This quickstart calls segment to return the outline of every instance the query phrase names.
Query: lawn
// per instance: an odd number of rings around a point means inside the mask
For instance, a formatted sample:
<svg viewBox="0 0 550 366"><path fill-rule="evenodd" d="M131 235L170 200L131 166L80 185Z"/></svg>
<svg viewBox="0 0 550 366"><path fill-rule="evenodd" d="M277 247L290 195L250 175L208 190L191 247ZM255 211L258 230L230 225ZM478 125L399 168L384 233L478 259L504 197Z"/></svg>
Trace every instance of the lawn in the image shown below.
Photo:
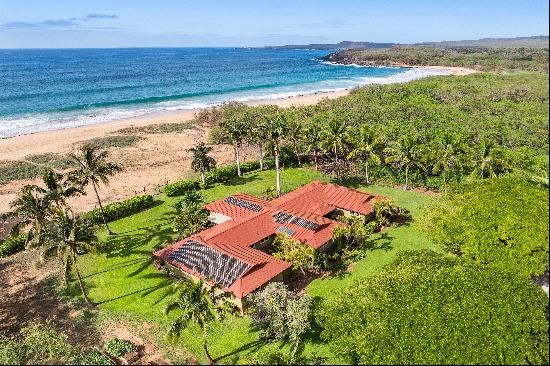
<svg viewBox="0 0 550 366"><path fill-rule="evenodd" d="M162 307L173 294L173 280L156 270L151 264L153 251L172 242L175 236L171 228L172 206L178 199L158 196L154 207L144 212L113 222L110 227L118 234L110 238L104 231L99 234L104 248L99 255L86 254L80 258L80 266L91 299L98 304L102 316L113 319L130 319L139 323L153 324L158 334L167 328L173 318L162 315ZM338 290L352 285L354 281L363 280L376 273L401 250L428 248L434 249L434 245L415 228L414 222L430 199L426 194L373 185L367 188L353 183L355 188L390 197L400 206L409 210L414 221L398 227L393 227L371 237L376 246L366 258L354 264L348 272L329 278L316 280L306 289L311 296L323 298L337 295ZM248 318L230 317L211 329L210 336L211 354L222 363L235 362L240 356L263 346L258 340L258 333L252 329ZM216 185L202 192L206 200L213 201L238 192L260 195L275 182L274 170L247 174L224 185ZM330 181L330 178L312 170L298 169L286 169L282 174L283 190L290 191L313 180ZM317 335L311 333L304 345L302 355L324 357L330 363L339 363L331 355L329 348L320 342ZM197 356L203 362L202 347L195 329L191 325L181 339L182 346Z"/></svg>

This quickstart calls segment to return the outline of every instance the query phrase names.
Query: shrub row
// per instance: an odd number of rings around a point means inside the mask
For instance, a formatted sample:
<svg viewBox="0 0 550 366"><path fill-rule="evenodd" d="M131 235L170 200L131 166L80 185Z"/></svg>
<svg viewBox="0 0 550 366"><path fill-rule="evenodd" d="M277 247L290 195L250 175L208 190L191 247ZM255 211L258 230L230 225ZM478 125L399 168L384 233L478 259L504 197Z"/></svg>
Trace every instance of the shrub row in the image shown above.
<svg viewBox="0 0 550 366"><path fill-rule="evenodd" d="M22 234L14 237L11 237L0 243L0 258L8 256L24 250L25 246L26 239L26 235Z"/></svg>
<svg viewBox="0 0 550 366"><path fill-rule="evenodd" d="M111 221L122 218L141 211L152 206L154 202L152 195L140 195L126 200L109 204L104 207L105 217L107 221ZM102 217L99 208L97 208L85 214L86 218L97 224L103 223Z"/></svg>
<svg viewBox="0 0 550 366"><path fill-rule="evenodd" d="M207 184L224 183L237 176L237 168L236 164L232 164L214 169L206 174L206 180ZM195 190L200 188L200 180L187 180L182 180L165 186L164 191L167 196L170 197L180 196L189 191ZM241 172L245 173L259 169L260 166L259 161L250 161L241 164ZM264 162L264 167L266 168L273 165L270 161Z"/></svg>

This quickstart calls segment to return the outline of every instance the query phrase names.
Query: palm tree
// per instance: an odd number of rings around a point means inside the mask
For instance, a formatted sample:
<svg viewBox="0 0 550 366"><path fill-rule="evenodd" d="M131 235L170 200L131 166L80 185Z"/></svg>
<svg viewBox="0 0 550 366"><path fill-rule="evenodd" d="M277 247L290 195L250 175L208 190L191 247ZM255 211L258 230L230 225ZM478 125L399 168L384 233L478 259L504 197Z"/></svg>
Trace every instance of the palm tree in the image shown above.
<svg viewBox="0 0 550 366"><path fill-rule="evenodd" d="M195 147L187 150L190 152L192 152L193 156L191 167L195 172L199 172L201 177L202 184L205 185L206 181L205 173L212 170L216 167L216 160L208 155L213 149L212 147L206 146L204 142L201 142Z"/></svg>
<svg viewBox="0 0 550 366"><path fill-rule="evenodd" d="M250 126L247 122L246 113L246 106L240 103L227 103L222 108L222 117L216 127L212 132L211 138L214 143L219 144L230 144L233 146L237 168L237 173L239 177L242 175L240 165L240 149L246 137Z"/></svg>
<svg viewBox="0 0 550 366"><path fill-rule="evenodd" d="M407 190L409 182L408 178L410 169L416 167L422 170L425 170L422 160L423 158L418 136L414 134L409 133L401 136L398 140L391 143L384 151L386 155L386 163L392 163L397 166L399 170L404 169L405 171L405 184L404 189Z"/></svg>
<svg viewBox="0 0 550 366"><path fill-rule="evenodd" d="M266 131L271 142L272 142L275 161L276 173L276 182L277 196L281 196L281 187L280 164L280 146L284 137L285 137L287 132L288 120L286 115L282 110L277 113L270 116L270 122L268 125L268 130Z"/></svg>
<svg viewBox="0 0 550 366"><path fill-rule="evenodd" d="M266 144L267 140L266 132L267 128L267 122L263 115L269 112L269 106L263 106L261 107L252 107L247 110L246 115L247 115L246 119L249 123L248 122L249 127L246 133L246 142L251 145L256 145L258 149L258 158L260 166L260 170L264 170L264 145Z"/></svg>
<svg viewBox="0 0 550 366"><path fill-rule="evenodd" d="M51 208L51 203L40 191L37 186L31 185L27 185L22 187L16 199L10 203L11 211L0 216L0 219L5 220L9 218L16 218L18 221L12 230L12 234L19 234L21 228L30 227L27 236L27 245L32 245L36 244L41 235L48 220L52 213Z"/></svg>
<svg viewBox="0 0 550 366"><path fill-rule="evenodd" d="M308 122L304 130L303 139L303 143L305 144L307 152L313 154L314 161L315 165L315 169L318 170L318 155L321 150L321 146L323 142L323 134L321 124L317 119L313 118L308 121Z"/></svg>
<svg viewBox="0 0 550 366"><path fill-rule="evenodd" d="M176 309L180 311L179 315L168 330L168 336L172 338L178 338L190 322L200 326L203 343L203 351L210 365L215 364L208 350L208 331L210 324L220 319L224 311L224 307L219 305L226 299L226 294L222 292L216 287L211 287L200 281L197 283L193 283L186 281L177 285L180 289L176 299L167 304L164 308L164 313L167 314Z"/></svg>
<svg viewBox="0 0 550 366"><path fill-rule="evenodd" d="M435 163L432 170L434 174L443 173L443 181L444 189L446 192L447 174L461 168L462 166L462 158L464 154L464 145L459 140L449 133L444 133L442 137L437 142L435 153Z"/></svg>
<svg viewBox="0 0 550 366"><path fill-rule="evenodd" d="M338 179L340 178L340 171L338 162L339 160L339 152L344 148L345 142L348 137L348 126L345 120L341 118L333 113L329 112L325 116L328 120L328 124L325 130L325 145L330 146L334 154L334 162L336 174Z"/></svg>
<svg viewBox="0 0 550 366"><path fill-rule="evenodd" d="M474 159L474 168L472 172L472 177L485 178L493 178L509 170L509 163L508 158L504 149L494 145L495 144L488 140L482 140L476 149L476 155Z"/></svg>
<svg viewBox="0 0 550 366"><path fill-rule="evenodd" d="M80 155L71 154L70 157L78 166L75 170L70 173L73 178L82 188L91 184L94 190L100 210L104 224L109 234L114 235L107 223L99 194L97 188L100 183L107 184L109 181L109 177L123 170L120 166L114 163L107 161L109 154L107 150L100 150L100 146L86 144L81 147L80 151Z"/></svg>
<svg viewBox="0 0 550 366"><path fill-rule="evenodd" d="M97 239L94 232L93 224L72 213L69 208L62 210L57 210L53 219L47 224L47 229L39 242L44 246L43 258L49 258L53 256L60 258L63 265L63 270L65 282L68 285L70 269L75 271L82 295L86 303L91 306L95 305L88 298L77 264L78 252L84 249L90 251L95 249L95 244Z"/></svg>
<svg viewBox="0 0 550 366"><path fill-rule="evenodd" d="M287 139L290 144L293 151L296 157L299 166L301 167L300 149L304 135L303 121L299 118L298 111L294 109L290 109L286 112L289 115L287 129Z"/></svg>
<svg viewBox="0 0 550 366"><path fill-rule="evenodd" d="M383 137L378 134L371 128L367 125L364 125L357 133L356 135L351 136L350 141L353 147L352 151L348 154L347 159L352 159L359 156L365 161L365 172L366 184L370 184L369 175L369 162L371 160L377 164L381 161L380 157L381 151L384 141Z"/></svg>
<svg viewBox="0 0 550 366"><path fill-rule="evenodd" d="M43 194L45 199L52 203L59 209L66 206L66 199L75 195L84 193L82 188L74 184L69 177L57 172L50 168L46 168L42 176L45 188L37 187L37 191Z"/></svg>

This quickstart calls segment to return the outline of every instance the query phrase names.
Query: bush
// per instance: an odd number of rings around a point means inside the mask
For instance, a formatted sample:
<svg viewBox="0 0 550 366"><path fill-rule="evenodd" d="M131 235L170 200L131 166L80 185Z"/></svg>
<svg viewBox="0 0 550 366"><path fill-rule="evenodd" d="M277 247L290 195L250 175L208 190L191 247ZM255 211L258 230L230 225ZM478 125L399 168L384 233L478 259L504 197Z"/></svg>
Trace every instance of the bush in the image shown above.
<svg viewBox="0 0 550 366"><path fill-rule="evenodd" d="M112 338L105 346L105 350L111 355L116 357L120 357L127 353L135 351L136 349L135 345L130 342L126 340L122 340L118 338Z"/></svg>
<svg viewBox="0 0 550 366"><path fill-rule="evenodd" d="M399 253L394 262L381 273L338 294L325 301L316 315L316 319L323 328L321 338L328 342L335 353L351 363L376 364L548 364L548 297L528 279L498 268L483 266L470 261L427 251Z"/></svg>
<svg viewBox="0 0 550 366"><path fill-rule="evenodd" d="M196 190L200 188L199 182L195 180L182 180L165 186L164 190L165 194L169 197L174 197L183 195L187 192Z"/></svg>
<svg viewBox="0 0 550 366"><path fill-rule="evenodd" d="M429 236L448 251L459 253L480 263L498 266L507 269L511 268L527 276L534 274L541 274L548 269L549 241L549 230L548 225L549 215L548 204L549 206L548 190L523 180L514 178L504 177L493 179L489 179L456 186L443 198L430 207L421 224Z"/></svg>
<svg viewBox="0 0 550 366"><path fill-rule="evenodd" d="M375 215L376 220L380 226L386 226L392 223L398 218L400 214L400 210L398 206L390 199L386 198L379 198L374 201L373 206L373 211Z"/></svg>
<svg viewBox="0 0 550 366"><path fill-rule="evenodd" d="M250 296L250 300L252 304L251 316L254 324L260 331L260 337L273 340L289 340L296 346L303 335L310 327L310 316L312 304L311 298L307 295L299 296L288 289L286 285L278 282L271 282L264 289Z"/></svg>
<svg viewBox="0 0 550 366"><path fill-rule="evenodd" d="M0 243L0 258L8 256L24 250L26 242L26 234L22 234L14 237L11 237Z"/></svg>
<svg viewBox="0 0 550 366"><path fill-rule="evenodd" d="M115 363L110 359L97 350L93 350L89 352L88 352L84 355L79 363L79 364L84 365L114 365Z"/></svg>
<svg viewBox="0 0 550 366"><path fill-rule="evenodd" d="M106 221L113 221L133 214L144 210L152 206L154 202L152 195L139 195L126 200L109 204L103 207L105 215ZM94 223L99 224L103 222L100 209L97 208L85 214L85 217Z"/></svg>
<svg viewBox="0 0 550 366"><path fill-rule="evenodd" d="M295 239L286 234L277 235L273 244L276 252L272 255L276 258L291 263L294 270L298 269L303 272L306 270L311 270L315 268L316 262L315 250L314 248Z"/></svg>

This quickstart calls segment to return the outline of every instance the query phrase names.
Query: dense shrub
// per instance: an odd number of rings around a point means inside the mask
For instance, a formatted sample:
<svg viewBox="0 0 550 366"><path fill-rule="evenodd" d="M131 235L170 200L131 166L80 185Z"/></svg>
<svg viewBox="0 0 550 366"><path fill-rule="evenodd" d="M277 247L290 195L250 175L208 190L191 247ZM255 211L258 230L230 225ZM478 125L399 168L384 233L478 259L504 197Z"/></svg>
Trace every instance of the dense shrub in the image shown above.
<svg viewBox="0 0 550 366"><path fill-rule="evenodd" d="M9 238L0 243L0 258L8 256L16 253L21 251L25 249L26 239L26 235L20 235Z"/></svg>
<svg viewBox="0 0 550 366"><path fill-rule="evenodd" d="M122 340L118 338L114 338L107 342L105 346L105 350L111 355L116 357L120 357L127 353L135 351L136 349L135 345L130 342L126 340Z"/></svg>
<svg viewBox="0 0 550 366"><path fill-rule="evenodd" d="M141 211L151 207L154 203L153 197L150 195L139 195L126 200L109 204L103 207L106 220L111 221L119 219ZM99 208L97 208L87 213L85 216L93 222L97 224L102 223L102 217Z"/></svg>
<svg viewBox="0 0 550 366"><path fill-rule="evenodd" d="M273 247L275 248L273 256L276 258L292 264L294 270L298 269L302 271L311 270L315 268L315 249L309 245L308 245L297 240L286 234L278 234L274 240Z"/></svg>
<svg viewBox="0 0 550 366"><path fill-rule="evenodd" d="M206 174L206 178L207 184L222 183L227 182L237 176L237 166L234 164L220 167L211 171ZM241 172L245 173L259 169L259 161L250 161L241 164Z"/></svg>
<svg viewBox="0 0 550 366"><path fill-rule="evenodd" d="M194 180L182 180L165 186L164 191L167 196L170 197L180 196L186 193L186 192L199 189L200 185L198 181Z"/></svg>
<svg viewBox="0 0 550 366"><path fill-rule="evenodd" d="M254 325L260 330L260 334L262 338L273 340L289 340L296 345L300 340L303 335L310 328L312 300L308 295L299 296L289 290L286 285L278 282L271 282L264 289L250 296L250 300L252 305L251 315Z"/></svg>
<svg viewBox="0 0 550 366"><path fill-rule="evenodd" d="M447 251L460 253L481 263L503 267L507 269L511 268L527 276L531 274L541 274L548 269L549 241L549 230L548 226L549 214L549 203L548 190L520 179L506 177L502 178L483 180L454 187L448 194L429 209L427 214L423 219L423 226L430 237L437 243L441 244Z"/></svg>
<svg viewBox="0 0 550 366"><path fill-rule="evenodd" d="M84 365L114 365L115 363L110 359L97 350L92 350L83 355L79 363L79 364Z"/></svg>
<svg viewBox="0 0 550 366"><path fill-rule="evenodd" d="M394 263L381 273L326 300L315 316L323 329L321 336L338 356L353 363L374 364L548 364L548 298L541 289L534 286L529 280L511 272L428 251L399 253Z"/></svg>

